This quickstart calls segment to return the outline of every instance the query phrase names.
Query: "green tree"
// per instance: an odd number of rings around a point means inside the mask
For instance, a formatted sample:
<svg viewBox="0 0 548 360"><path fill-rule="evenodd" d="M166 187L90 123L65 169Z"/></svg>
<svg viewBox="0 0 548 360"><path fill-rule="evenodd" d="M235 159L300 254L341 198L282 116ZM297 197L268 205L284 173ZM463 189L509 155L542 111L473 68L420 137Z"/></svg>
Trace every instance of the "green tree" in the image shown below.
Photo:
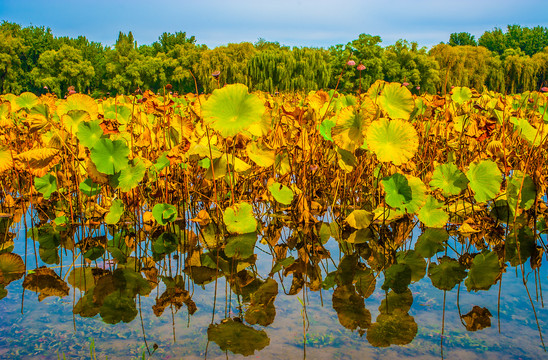
<svg viewBox="0 0 548 360"><path fill-rule="evenodd" d="M450 36L448 44L452 46L476 46L478 45L475 39L475 36L470 34L470 33L465 32L461 32L459 33L454 33L450 34Z"/></svg>

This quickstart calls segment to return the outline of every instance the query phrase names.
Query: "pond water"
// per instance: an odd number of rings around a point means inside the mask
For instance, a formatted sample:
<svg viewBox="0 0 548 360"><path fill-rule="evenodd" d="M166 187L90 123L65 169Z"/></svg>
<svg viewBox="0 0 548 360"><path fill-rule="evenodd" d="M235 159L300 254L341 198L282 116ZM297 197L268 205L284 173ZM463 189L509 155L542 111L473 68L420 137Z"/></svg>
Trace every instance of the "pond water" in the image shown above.
<svg viewBox="0 0 548 360"><path fill-rule="evenodd" d="M535 359L547 357L543 343L548 327L548 310L544 305L543 290L548 288L548 269L542 264L545 235L532 236L532 231L518 232L520 251L512 258L508 233L505 252L498 244L486 247L490 240L443 229L420 229L411 219L362 235L367 241L356 240L328 221L292 229L271 227L260 236L249 239L240 238L235 250L227 245L220 251L188 251L188 234L175 227L178 246L174 251L160 250L169 247L169 240L149 242L147 229L130 225L116 230L103 227L70 229L35 223L34 231L25 230L24 223L5 216L2 220L5 239L13 238L13 248L4 247L4 254L17 254L27 271L11 278L17 263L0 254L0 268L3 272L6 295L0 302L0 358L35 359L106 359L229 359L244 358L279 359L397 359L410 357L424 359ZM106 253L91 261L84 259L85 249L78 244L86 240L109 241ZM186 228L199 235L200 243L207 243L211 224L200 229L195 224ZM122 237L125 247L115 241Z"/></svg>

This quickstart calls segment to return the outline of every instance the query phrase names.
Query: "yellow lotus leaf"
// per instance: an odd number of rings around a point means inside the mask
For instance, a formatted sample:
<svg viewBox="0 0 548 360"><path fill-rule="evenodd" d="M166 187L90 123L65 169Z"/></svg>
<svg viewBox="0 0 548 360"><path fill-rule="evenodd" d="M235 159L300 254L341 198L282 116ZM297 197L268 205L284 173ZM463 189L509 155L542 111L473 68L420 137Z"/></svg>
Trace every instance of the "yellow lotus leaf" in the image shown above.
<svg viewBox="0 0 548 360"><path fill-rule="evenodd" d="M5 147L1 147L0 150L0 173L1 173L13 167L13 154L11 150L9 148Z"/></svg>
<svg viewBox="0 0 548 360"><path fill-rule="evenodd" d="M0 102L0 128L7 128L13 126L13 121L10 117L11 111L11 103L7 101L3 101L5 102Z"/></svg>
<svg viewBox="0 0 548 360"><path fill-rule="evenodd" d="M392 162L396 165L400 165L409 160L414 156L418 149L418 137L417 132L411 124L403 120L398 119L394 120L390 120L386 118L382 118L377 121L374 121L369 127L366 134L367 143L370 150L376 154L379 161L386 162Z"/></svg>
<svg viewBox="0 0 548 360"><path fill-rule="evenodd" d="M16 155L14 159L15 163L17 169L27 171L33 175L39 177L43 176L54 166L60 161L59 149L51 148L40 148L27 151L23 153Z"/></svg>
<svg viewBox="0 0 548 360"><path fill-rule="evenodd" d="M97 104L94 99L87 95L83 94L73 94L66 99L66 101L61 102L57 108L57 114L61 117L65 114L69 113L72 110L82 110L87 112L90 116L92 120L97 119L98 113L98 108Z"/></svg>

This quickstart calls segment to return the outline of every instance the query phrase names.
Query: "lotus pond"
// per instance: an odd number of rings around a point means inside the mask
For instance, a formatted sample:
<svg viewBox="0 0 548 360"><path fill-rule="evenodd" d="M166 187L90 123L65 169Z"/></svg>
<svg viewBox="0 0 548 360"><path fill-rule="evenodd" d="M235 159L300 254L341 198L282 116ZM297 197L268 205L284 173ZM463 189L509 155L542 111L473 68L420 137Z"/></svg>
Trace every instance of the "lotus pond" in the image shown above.
<svg viewBox="0 0 548 360"><path fill-rule="evenodd" d="M546 357L545 338L548 321L542 290L548 288L546 264L547 164L546 95L535 92L510 96L455 87L449 95L413 95L401 84L377 81L365 94L343 95L333 91L278 95L251 93L242 84L229 85L208 95L143 94L96 100L79 93L64 99L30 94L0 95L0 357L23 359L133 359L302 358L321 359L404 358L535 359Z"/></svg>

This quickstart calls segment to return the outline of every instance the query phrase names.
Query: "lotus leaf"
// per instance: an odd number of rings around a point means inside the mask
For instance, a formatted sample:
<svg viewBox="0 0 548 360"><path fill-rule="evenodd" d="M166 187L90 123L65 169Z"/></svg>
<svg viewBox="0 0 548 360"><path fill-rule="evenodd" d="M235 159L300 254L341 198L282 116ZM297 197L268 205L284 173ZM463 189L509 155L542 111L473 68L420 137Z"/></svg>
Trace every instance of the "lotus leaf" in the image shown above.
<svg viewBox="0 0 548 360"><path fill-rule="evenodd" d="M379 104L384 111L393 119L399 118L408 120L415 106L413 96L407 87L402 86L398 83L390 83L384 85L378 100Z"/></svg>
<svg viewBox="0 0 548 360"><path fill-rule="evenodd" d="M466 188L469 181L466 177L462 171L460 171L454 163L447 163L436 166L430 182L430 187L441 189L443 194L446 196L457 195Z"/></svg>
<svg viewBox="0 0 548 360"><path fill-rule="evenodd" d="M20 279L24 275L25 271L25 265L20 255L12 253L0 253L0 285L6 286L13 281Z"/></svg>
<svg viewBox="0 0 548 360"><path fill-rule="evenodd" d="M533 254L536 248L536 244L533 232L529 227L523 227L516 229L515 227L505 240L505 261L509 261L511 266L516 267L526 262Z"/></svg>
<svg viewBox="0 0 548 360"><path fill-rule="evenodd" d="M408 203L412 200L412 190L408 183L408 179L403 175L399 173L394 174L385 178L381 181L383 186L386 193L385 200L388 205L395 208L399 208Z"/></svg>
<svg viewBox="0 0 548 360"><path fill-rule="evenodd" d="M365 308L364 299L356 293L354 286L350 285L337 287L333 293L332 301L334 310L337 312L338 318L342 326L351 330L359 329L357 331L363 331L367 329L371 326L371 314L369 310Z"/></svg>
<svg viewBox="0 0 548 360"><path fill-rule="evenodd" d="M245 320L252 325L258 324L262 326L267 326L273 323L276 313L274 305L274 300L278 293L278 285L276 281L269 277L257 290L250 295L251 303L245 314Z"/></svg>
<svg viewBox="0 0 548 360"><path fill-rule="evenodd" d="M186 290L178 286L167 288L165 291L160 297L156 299L156 304L152 308L154 313L157 317L161 316L167 306L174 306L177 312L181 308L183 304L186 304L190 315L194 314L197 310L196 304L191 298L190 293Z"/></svg>
<svg viewBox="0 0 548 360"><path fill-rule="evenodd" d="M110 294L105 298L101 307L100 308L100 314L103 321L109 324L118 324L120 321L128 323L134 319L138 313L134 299L133 299L122 292L117 291Z"/></svg>
<svg viewBox="0 0 548 360"><path fill-rule="evenodd" d="M427 228L419 237L415 246L415 251L421 256L425 258L430 258L437 253L445 249L445 244L449 238L449 235L445 229L441 229Z"/></svg>
<svg viewBox="0 0 548 360"><path fill-rule="evenodd" d="M353 171L354 167L357 163L358 162L356 156L351 152L344 149L338 148L337 147L338 166L344 171L348 173Z"/></svg>
<svg viewBox="0 0 548 360"><path fill-rule="evenodd" d="M69 284L83 291L87 291L94 287L95 283L91 267L75 267L71 272L67 280Z"/></svg>
<svg viewBox="0 0 548 360"><path fill-rule="evenodd" d="M61 116L61 122L67 131L72 134L77 134L79 127L80 122L87 122L91 121L89 113L85 111L81 110L72 110L67 113Z"/></svg>
<svg viewBox="0 0 548 360"><path fill-rule="evenodd" d="M327 119L323 120L319 127L320 134L321 134L326 141L333 141L332 135L332 129L335 125L335 122L330 118L325 118Z"/></svg>
<svg viewBox="0 0 548 360"><path fill-rule="evenodd" d="M250 159L258 166L266 168L274 165L275 161L275 151L267 147L264 143L259 143L251 142L247 145L246 152Z"/></svg>
<svg viewBox="0 0 548 360"><path fill-rule="evenodd" d="M29 110L33 108L35 106L39 104L40 100L36 95L30 92L23 92L16 98L14 102L16 106L20 109L24 109Z"/></svg>
<svg viewBox="0 0 548 360"><path fill-rule="evenodd" d="M355 244L359 244L366 243L370 241L374 240L375 236L370 228L365 228L367 229L362 229L354 231L346 240L348 243Z"/></svg>
<svg viewBox="0 0 548 360"><path fill-rule="evenodd" d="M461 104L471 99L472 97L472 92L469 88L465 87L456 87L452 89L452 93L451 97L453 101L459 104Z"/></svg>
<svg viewBox="0 0 548 360"><path fill-rule="evenodd" d="M370 344L375 347L387 347L393 344L396 345L405 345L410 343L415 337L417 333L418 327L413 317L399 310L395 310L392 314L380 314L377 318L375 323L373 323L367 333L367 339Z"/></svg>
<svg viewBox="0 0 548 360"><path fill-rule="evenodd" d="M363 144L365 139L364 134L366 126L370 123L370 118L366 117L364 113L352 106L349 106L340 111L337 115L335 120L336 120L335 126L331 130L331 137L337 146L348 151L353 152Z"/></svg>
<svg viewBox="0 0 548 360"><path fill-rule="evenodd" d="M373 213L365 210L354 210L345 220L350 226L356 229L367 229L373 220Z"/></svg>
<svg viewBox="0 0 548 360"><path fill-rule="evenodd" d="M413 295L410 289L408 289L404 292L399 294L391 290L382 301L379 307L380 314L391 314L397 311L402 313L406 313L410 310L413 303Z"/></svg>
<svg viewBox="0 0 548 360"><path fill-rule="evenodd" d="M418 137L417 132L411 124L402 120L389 120L385 118L381 118L370 125L367 130L366 137L368 148L376 155L378 160L382 162L391 162L396 165L400 165L411 159L417 151L418 147Z"/></svg>
<svg viewBox="0 0 548 360"><path fill-rule="evenodd" d="M57 181L56 177L48 173L41 177L34 177L34 185L37 191L43 195L45 199L49 199L49 198L57 189Z"/></svg>
<svg viewBox="0 0 548 360"><path fill-rule="evenodd" d="M128 192L138 186L143 179L146 172L146 166L143 161L134 159L131 164L123 169L112 177L111 182L114 188L117 188L124 192Z"/></svg>
<svg viewBox="0 0 548 360"><path fill-rule="evenodd" d="M356 289L359 295L367 299L374 291L376 287L376 278L374 273L369 268L364 270L357 270L354 276L354 280Z"/></svg>
<svg viewBox="0 0 548 360"><path fill-rule="evenodd" d="M426 273L426 261L419 253L414 250L407 250L405 251L399 251L396 256L397 262L399 264L405 264L409 266L411 270L411 281L416 282L423 278Z"/></svg>
<svg viewBox="0 0 548 360"><path fill-rule="evenodd" d="M153 207L152 214L157 223L164 226L168 223L174 221L177 217L177 208L173 205L168 204L164 203L159 203L161 204L157 204Z"/></svg>
<svg viewBox="0 0 548 360"><path fill-rule="evenodd" d="M93 182L92 178L87 178L87 179L81 182L79 186L80 191L87 196L93 196L98 195L101 191L101 186Z"/></svg>
<svg viewBox="0 0 548 360"><path fill-rule="evenodd" d="M438 227L440 228L446 225L446 224L450 216L442 209L443 203L438 201L432 196L428 195L426 201L425 205L419 210L418 215L419 220L426 226L434 228Z"/></svg>
<svg viewBox="0 0 548 360"><path fill-rule="evenodd" d="M466 268L456 260L446 256L444 256L439 260L439 264L431 263L428 270L428 275L435 287L441 290L450 291L466 277Z"/></svg>
<svg viewBox="0 0 548 360"><path fill-rule="evenodd" d="M288 187L280 183L276 182L275 182L268 186L268 189L276 201L284 205L289 205L292 203L294 195L292 190Z"/></svg>
<svg viewBox="0 0 548 360"><path fill-rule="evenodd" d="M112 202L108 212L105 216L105 222L110 225L113 225L119 222L120 219L124 212L124 206L123 201L119 199L116 199L112 201Z"/></svg>
<svg viewBox="0 0 548 360"><path fill-rule="evenodd" d="M510 206L510 210L514 212L518 209L528 210L532 207L535 201L537 193L536 187L530 176L517 170L513 172L512 177L508 180L507 195L508 205ZM519 207L518 204L518 198L519 200Z"/></svg>
<svg viewBox="0 0 548 360"><path fill-rule="evenodd" d="M130 150L124 140L112 140L105 138L100 138L91 150L91 159L96 166L97 170L105 174L112 175L128 166L128 157Z"/></svg>
<svg viewBox="0 0 548 360"><path fill-rule="evenodd" d="M470 182L469 185L474 192L474 197L477 202L485 202L494 198L499 193L502 180L501 173L496 163L490 160L483 160L477 163L472 163L466 175Z"/></svg>
<svg viewBox="0 0 548 360"><path fill-rule="evenodd" d="M485 252L475 255L472 265L465 283L468 291L488 290L496 281L500 274L501 270L498 257L496 252L493 251L489 252Z"/></svg>
<svg viewBox="0 0 548 360"><path fill-rule="evenodd" d="M253 211L251 204L245 202L241 202L225 209L223 216L224 223L226 226L228 231L233 234L243 234L253 232L255 232L257 227L257 221L254 216Z"/></svg>
<svg viewBox="0 0 548 360"><path fill-rule="evenodd" d="M235 354L240 354L246 356L253 355L256 350L261 350L269 345L270 341L266 333L261 330L256 330L249 326L243 324L240 319L225 319L219 324L211 324L207 330L208 340L218 344L222 351L226 351L228 350Z"/></svg>
<svg viewBox="0 0 548 360"><path fill-rule="evenodd" d="M83 94L73 94L66 99L66 101L61 102L57 108L57 113L60 117L73 111L84 111L88 113L92 120L97 119L98 115L98 107L96 102L90 96Z"/></svg>
<svg viewBox="0 0 548 360"><path fill-rule="evenodd" d="M382 289L385 290L391 289L398 294L406 291L411 281L412 274L412 270L410 266L406 264L392 264L385 272L385 280L382 286Z"/></svg>
<svg viewBox="0 0 548 360"><path fill-rule="evenodd" d="M100 125L100 121L96 120L92 121L83 121L78 124L78 128L77 137L80 143L87 148L92 149L97 143L97 142L103 138L103 131Z"/></svg>
<svg viewBox="0 0 548 360"><path fill-rule="evenodd" d="M202 113L205 122L218 132L224 137L231 137L236 135L240 132L247 129L254 123L261 121L265 108L262 100L257 96L253 94L249 94L247 86L240 84L232 84L219 89L214 90L212 95L208 99L203 106Z"/></svg>
<svg viewBox="0 0 548 360"><path fill-rule="evenodd" d="M242 234L230 236L225 240L227 240L227 244L225 248L225 252L226 256L233 258L240 259L247 259L252 256L253 256L254 252L255 244L257 240L257 234L254 232L251 232Z"/></svg>
<svg viewBox="0 0 548 360"><path fill-rule="evenodd" d="M214 280L223 274L219 271L205 266L189 266L184 269L184 272L189 275L189 277L193 280L195 284L200 285L204 285Z"/></svg>
<svg viewBox="0 0 548 360"><path fill-rule="evenodd" d="M469 331L475 331L490 327L491 325L491 319L492 315L488 309L484 307L474 306L472 310L466 314L461 316L466 324L466 329Z"/></svg>
<svg viewBox="0 0 548 360"><path fill-rule="evenodd" d="M0 147L0 173L1 173L13 167L13 153L9 148L5 147Z"/></svg>
<svg viewBox="0 0 548 360"><path fill-rule="evenodd" d="M153 246L153 251L157 254L163 255L165 254L169 254L174 251L178 249L178 238L174 233L164 232L154 241Z"/></svg>
<svg viewBox="0 0 548 360"><path fill-rule="evenodd" d="M545 142L545 140L548 135L548 130L544 127L535 128L529 123L527 119L521 118L511 117L511 121L515 127L515 131L523 138L533 145L538 146Z"/></svg>
<svg viewBox="0 0 548 360"><path fill-rule="evenodd" d="M69 295L69 286L52 270L44 266L34 270L34 272L28 274L25 278L23 285L24 288L39 293L38 299L41 301L49 296L56 296L63 297Z"/></svg>

